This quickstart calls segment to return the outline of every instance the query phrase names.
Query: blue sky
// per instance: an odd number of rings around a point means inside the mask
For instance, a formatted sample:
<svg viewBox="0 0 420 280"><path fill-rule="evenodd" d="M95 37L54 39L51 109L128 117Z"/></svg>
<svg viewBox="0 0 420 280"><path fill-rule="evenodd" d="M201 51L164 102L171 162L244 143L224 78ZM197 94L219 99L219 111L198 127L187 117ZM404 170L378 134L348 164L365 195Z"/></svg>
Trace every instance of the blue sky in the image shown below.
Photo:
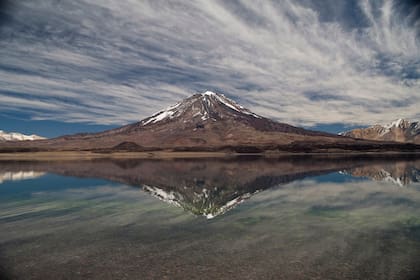
<svg viewBox="0 0 420 280"><path fill-rule="evenodd" d="M388 122L401 117L413 120L420 119L420 7L416 0L362 0L356 1L338 0L222 1L194 0L190 1L90 0L59 1L55 0L0 0L0 129L45 135L49 137L78 132L97 131L138 121L194 93L209 90L223 93L258 114L294 125L334 132L357 126Z"/></svg>

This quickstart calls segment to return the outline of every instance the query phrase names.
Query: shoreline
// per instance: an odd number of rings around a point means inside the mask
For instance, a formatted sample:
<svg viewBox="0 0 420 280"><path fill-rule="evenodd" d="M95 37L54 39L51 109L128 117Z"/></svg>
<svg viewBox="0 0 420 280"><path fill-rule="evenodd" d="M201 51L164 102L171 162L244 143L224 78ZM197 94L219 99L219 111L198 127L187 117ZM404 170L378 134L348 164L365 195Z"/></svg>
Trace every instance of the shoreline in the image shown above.
<svg viewBox="0 0 420 280"><path fill-rule="evenodd" d="M243 153L221 152L175 152L167 151L145 152L125 152L103 153L99 153L88 151L54 151L48 152L42 151L40 152L26 152L4 153L0 153L0 160L7 161L19 160L44 161L84 160L105 159L173 159L214 158L237 158L249 156L253 157L272 158L311 156L328 157L350 157L355 156L378 157L406 156L413 157L420 157L420 151L402 152L391 151L375 152L362 152L356 151L336 152L312 152L308 153L302 152L277 152L255 153Z"/></svg>

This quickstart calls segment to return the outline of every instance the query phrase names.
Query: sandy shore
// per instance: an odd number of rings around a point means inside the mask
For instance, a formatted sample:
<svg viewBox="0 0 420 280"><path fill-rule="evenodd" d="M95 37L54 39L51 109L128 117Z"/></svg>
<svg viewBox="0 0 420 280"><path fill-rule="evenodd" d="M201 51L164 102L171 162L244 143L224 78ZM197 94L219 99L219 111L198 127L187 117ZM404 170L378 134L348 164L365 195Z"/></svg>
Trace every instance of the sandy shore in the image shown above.
<svg viewBox="0 0 420 280"><path fill-rule="evenodd" d="M97 153L86 151L62 151L58 152L34 152L12 153L0 153L0 160L38 160L42 161L47 160L85 160L105 158L119 158L123 159L138 158L162 158L160 159L169 158L215 158L234 156L235 155L222 152L126 152L104 153Z"/></svg>

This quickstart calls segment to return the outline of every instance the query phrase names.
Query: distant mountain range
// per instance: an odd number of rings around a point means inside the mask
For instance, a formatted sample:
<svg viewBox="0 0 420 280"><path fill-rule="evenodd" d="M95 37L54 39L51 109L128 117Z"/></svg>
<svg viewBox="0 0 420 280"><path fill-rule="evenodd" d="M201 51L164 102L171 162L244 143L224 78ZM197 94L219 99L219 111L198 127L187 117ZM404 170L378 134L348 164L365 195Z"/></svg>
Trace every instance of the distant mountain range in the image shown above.
<svg viewBox="0 0 420 280"><path fill-rule="evenodd" d="M412 122L403 119L399 119L385 125L381 125L377 124L366 128L361 128L352 130L341 134L342 135L350 137L363 139L385 141L391 141L409 143L413 143L420 144L420 122Z"/></svg>
<svg viewBox="0 0 420 280"><path fill-rule="evenodd" d="M316 131L312 131L271 120L255 114L223 95L209 91L191 96L178 103L139 122L99 133L87 133L64 136L52 139L28 142L0 143L0 151L18 152L31 151L92 151L98 153L137 151L195 152L199 151L210 152L258 153L270 151L275 152L321 152L376 151L411 151L415 149L420 150L420 146L392 142L386 143L357 139Z"/></svg>
<svg viewBox="0 0 420 280"><path fill-rule="evenodd" d="M47 139L45 138L37 135L31 134L33 135L27 135L16 132L12 132L8 133L2 130L0 130L0 141L23 141L29 140L31 141L36 140Z"/></svg>

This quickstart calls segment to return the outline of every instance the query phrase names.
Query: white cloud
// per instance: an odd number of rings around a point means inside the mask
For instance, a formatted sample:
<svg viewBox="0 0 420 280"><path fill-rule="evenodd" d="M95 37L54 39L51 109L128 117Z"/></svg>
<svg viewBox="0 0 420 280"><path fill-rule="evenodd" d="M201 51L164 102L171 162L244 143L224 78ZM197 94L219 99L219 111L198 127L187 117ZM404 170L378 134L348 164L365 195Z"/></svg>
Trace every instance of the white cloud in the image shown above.
<svg viewBox="0 0 420 280"><path fill-rule="evenodd" d="M420 44L416 28L420 23L413 11L404 18L394 10L398 4L389 0L379 1L359 0L354 7L368 23L357 28L349 28L339 21L326 21L321 18L322 11L313 9L296 1L285 0L278 3L267 1L237 1L233 6L221 1L78 1L70 3L28 2L10 11L15 20L3 26L0 33L6 40L0 41L0 97L1 109L26 110L28 96L31 100L33 119L48 118L67 121L119 124L136 121L197 91L219 90L261 115L297 125L311 125L322 123L370 124L374 122L387 122L398 117L419 118L420 96ZM23 23L22 16L28 20Z"/></svg>

